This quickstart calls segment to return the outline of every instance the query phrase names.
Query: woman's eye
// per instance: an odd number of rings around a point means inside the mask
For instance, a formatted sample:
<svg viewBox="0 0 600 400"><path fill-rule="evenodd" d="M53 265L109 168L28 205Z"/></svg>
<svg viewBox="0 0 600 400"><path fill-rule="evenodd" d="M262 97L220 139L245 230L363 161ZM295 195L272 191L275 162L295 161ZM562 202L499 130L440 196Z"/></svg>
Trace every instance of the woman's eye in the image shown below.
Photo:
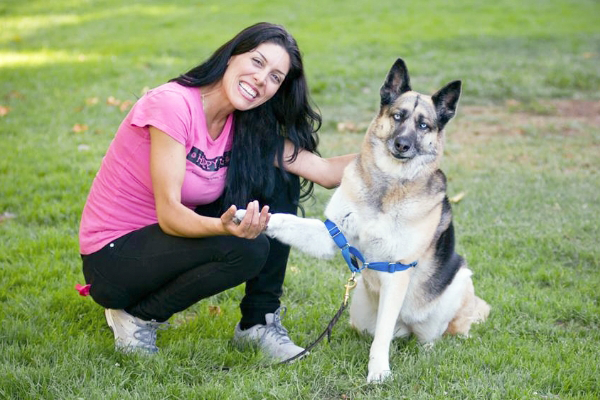
<svg viewBox="0 0 600 400"><path fill-rule="evenodd" d="M253 60L255 64L259 65L257 66L262 66L262 61L260 59L256 58L253 59Z"/></svg>
<svg viewBox="0 0 600 400"><path fill-rule="evenodd" d="M281 78L277 74L273 74L272 77L273 81L278 84L282 83L281 82Z"/></svg>

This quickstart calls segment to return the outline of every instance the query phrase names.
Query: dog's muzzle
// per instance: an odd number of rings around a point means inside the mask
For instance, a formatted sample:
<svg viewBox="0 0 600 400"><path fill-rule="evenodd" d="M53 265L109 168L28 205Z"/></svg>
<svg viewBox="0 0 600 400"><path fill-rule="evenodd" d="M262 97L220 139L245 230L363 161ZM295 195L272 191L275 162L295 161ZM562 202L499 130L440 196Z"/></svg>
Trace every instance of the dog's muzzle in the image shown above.
<svg viewBox="0 0 600 400"><path fill-rule="evenodd" d="M414 141L412 138L403 136L396 136L392 142L392 155L396 158L402 160L408 160L414 158L417 153Z"/></svg>

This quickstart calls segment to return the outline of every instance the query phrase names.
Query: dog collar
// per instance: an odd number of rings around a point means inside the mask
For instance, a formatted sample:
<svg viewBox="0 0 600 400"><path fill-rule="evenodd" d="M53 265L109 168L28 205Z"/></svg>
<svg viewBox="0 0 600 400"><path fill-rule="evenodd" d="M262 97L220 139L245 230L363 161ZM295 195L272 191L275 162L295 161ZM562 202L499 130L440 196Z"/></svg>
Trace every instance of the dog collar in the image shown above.
<svg viewBox="0 0 600 400"><path fill-rule="evenodd" d="M335 223L328 219L325 219L324 223L336 245L340 248L342 255L346 262L350 270L354 273L359 272L366 268L391 273L406 270L417 265L417 260L409 264L382 262L366 262L363 256L358 249L349 245L347 240Z"/></svg>

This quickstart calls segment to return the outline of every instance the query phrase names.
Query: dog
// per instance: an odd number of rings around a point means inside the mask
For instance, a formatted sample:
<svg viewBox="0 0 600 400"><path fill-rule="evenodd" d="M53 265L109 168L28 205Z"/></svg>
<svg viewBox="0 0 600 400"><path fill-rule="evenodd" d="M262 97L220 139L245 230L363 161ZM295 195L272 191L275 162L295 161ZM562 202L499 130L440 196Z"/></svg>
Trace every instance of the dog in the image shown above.
<svg viewBox="0 0 600 400"><path fill-rule="evenodd" d="M461 81L453 81L431 96L412 91L407 67L402 59L398 59L391 68L380 90L380 110L369 126L357 158L345 168L340 186L334 192L325 210L325 216L337 226L351 245L360 251L366 261L400 263L409 269L391 273L365 268L358 279L350 305L350 323L356 330L373 336L368 363L367 382L380 382L390 377L389 352L392 339L413 334L423 343L431 343L446 333L468 335L472 323L485 321L490 311L490 305L475 295L470 271L464 258L455 252L455 237L450 203L446 193L446 177L439 167L445 139L444 127L455 114L461 91ZM271 216L265 234L318 258L333 258L339 251L327 227L320 220L275 213ZM238 211L238 219L243 218L244 211ZM408 268L416 260L416 267Z"/></svg>

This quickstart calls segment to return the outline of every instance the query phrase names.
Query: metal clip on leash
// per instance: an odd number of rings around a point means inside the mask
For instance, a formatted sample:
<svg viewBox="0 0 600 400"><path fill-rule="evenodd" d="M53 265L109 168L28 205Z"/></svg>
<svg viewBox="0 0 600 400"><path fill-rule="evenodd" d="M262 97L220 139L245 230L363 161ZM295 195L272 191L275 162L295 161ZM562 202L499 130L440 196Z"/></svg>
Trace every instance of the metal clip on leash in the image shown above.
<svg viewBox="0 0 600 400"><path fill-rule="evenodd" d="M346 307L347 305L350 294L350 291L356 287L357 283L356 278L355 280L356 272L352 272L352 276L348 279L346 284L344 285L345 289L345 293L343 302L343 306Z"/></svg>

